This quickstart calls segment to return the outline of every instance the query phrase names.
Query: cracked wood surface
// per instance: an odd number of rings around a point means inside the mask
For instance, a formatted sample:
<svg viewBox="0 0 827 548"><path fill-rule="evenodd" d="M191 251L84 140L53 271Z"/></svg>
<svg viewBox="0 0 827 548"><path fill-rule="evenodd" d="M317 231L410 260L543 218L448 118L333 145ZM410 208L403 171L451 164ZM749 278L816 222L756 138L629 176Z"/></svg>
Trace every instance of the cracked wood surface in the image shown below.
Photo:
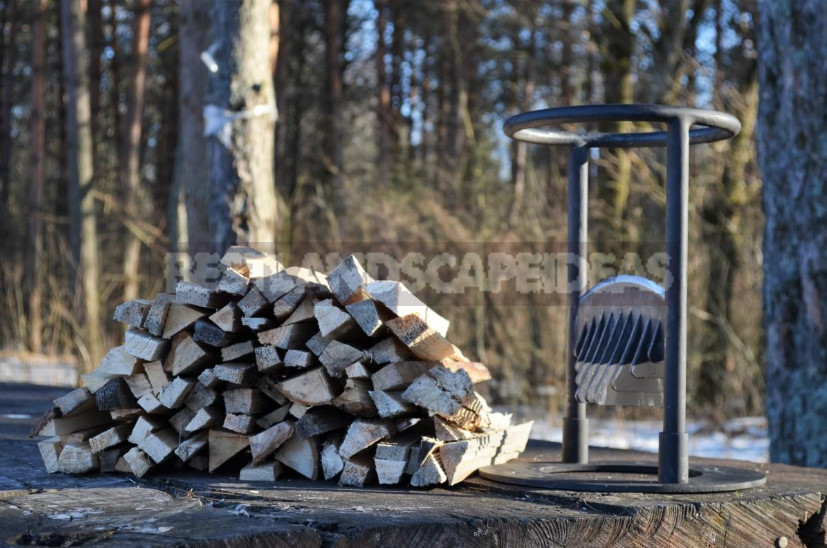
<svg viewBox="0 0 827 548"><path fill-rule="evenodd" d="M105 474L78 476L45 473L36 442L26 435L48 402L69 390L28 385L0 385L0 544L84 545L99 542L122 545L286 546L486 546L771 546L784 536L788 546L824 546L823 493L827 493L827 470L730 462L726 464L758 469L768 474L767 486L746 491L705 495L647 495L580 493L525 488L494 483L475 476L459 485L426 490L378 487L356 488L341 487L332 482L312 482L287 473L275 483L247 483L227 476L154 470L141 479ZM559 457L559 444L532 441L523 459L553 460ZM654 460L654 455L592 448L594 461L615 459ZM697 463L715 463L707 459L691 459Z"/></svg>

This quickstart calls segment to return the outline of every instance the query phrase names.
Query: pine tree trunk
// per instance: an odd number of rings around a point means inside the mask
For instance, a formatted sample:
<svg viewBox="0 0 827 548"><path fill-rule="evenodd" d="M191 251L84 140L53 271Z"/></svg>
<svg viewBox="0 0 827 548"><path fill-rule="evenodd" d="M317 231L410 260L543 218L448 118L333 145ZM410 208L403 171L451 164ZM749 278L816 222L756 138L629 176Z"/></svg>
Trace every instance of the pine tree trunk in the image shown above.
<svg viewBox="0 0 827 548"><path fill-rule="evenodd" d="M138 0L135 5L135 11L133 25L133 48L134 68L128 92L128 102L123 156L125 163L120 166L120 178L126 185L125 207L128 217L137 222L147 221L150 208L149 199L141 184L141 162L142 124L146 85L146 68L148 57L149 33L151 0ZM123 300L127 301L137 298L139 287L140 260L142 243L138 236L131 229L127 234L123 265L124 285Z"/></svg>
<svg viewBox="0 0 827 548"><path fill-rule="evenodd" d="M28 317L29 337L29 349L34 352L42 352L42 311L43 289L41 266L43 250L43 240L41 216L41 207L45 173L46 148L45 143L45 71L47 34L46 23L46 12L47 0L35 0L31 39L32 49L32 66L30 160L29 213L28 217L26 278L30 284Z"/></svg>
<svg viewBox="0 0 827 548"><path fill-rule="evenodd" d="M377 113L378 137L377 141L378 149L378 164L383 173L390 163L390 125L392 117L391 110L391 94L387 80L386 59L387 51L385 37L387 26L387 0L377 0L375 4L377 12L376 24L377 28L377 46L376 55L378 100Z"/></svg>
<svg viewBox="0 0 827 548"><path fill-rule="evenodd" d="M827 289L827 149L824 145L827 132L827 75L822 62L827 58L827 41L824 34L827 18L823 0L758 0L760 19L758 43L760 100L758 126L758 158L763 177L763 199L766 221L764 240L764 307L766 336L767 390L766 409L769 425L771 460L809 466L827 466Z"/></svg>
<svg viewBox="0 0 827 548"><path fill-rule="evenodd" d="M327 125L325 133L325 177L326 195L332 206L336 222L332 228L334 239L341 241L344 237L344 225L346 207L344 190L342 146L343 137L342 126L343 72L342 51L344 24L343 19L345 15L341 0L329 0L325 5L326 76L326 114Z"/></svg>
<svg viewBox="0 0 827 548"><path fill-rule="evenodd" d="M217 72L211 75L207 100L210 105L244 117L229 123L230 131L229 148L214 135L208 139L208 157L210 192L208 211L212 244L221 250L237 242L253 243L267 249L272 247L281 219L274 181L273 165L274 99L272 75L270 71L269 48L270 35L269 18L270 0L216 0L213 4L209 42L217 45L214 56L218 66Z"/></svg>
<svg viewBox="0 0 827 548"><path fill-rule="evenodd" d="M4 49L3 63L0 67L2 71L2 81L0 85L0 203L9 204L11 170L10 166L12 153L12 142L11 121L12 115L13 89L15 81L14 70L16 64L18 20L17 22L18 0L11 0L6 7L6 21L3 28L4 32L0 36L0 47ZM9 28L8 38L4 37L6 24Z"/></svg>
<svg viewBox="0 0 827 548"><path fill-rule="evenodd" d="M67 99L66 115L67 135L67 177L70 187L71 232L76 246L72 248L75 262L78 267L78 279L84 307L85 351L81 350L87 369L91 368L102 356L103 345L100 314L99 257L94 194L92 185L93 177L93 150L91 128L91 114L88 77L82 0L61 0L61 17L63 48L63 69Z"/></svg>

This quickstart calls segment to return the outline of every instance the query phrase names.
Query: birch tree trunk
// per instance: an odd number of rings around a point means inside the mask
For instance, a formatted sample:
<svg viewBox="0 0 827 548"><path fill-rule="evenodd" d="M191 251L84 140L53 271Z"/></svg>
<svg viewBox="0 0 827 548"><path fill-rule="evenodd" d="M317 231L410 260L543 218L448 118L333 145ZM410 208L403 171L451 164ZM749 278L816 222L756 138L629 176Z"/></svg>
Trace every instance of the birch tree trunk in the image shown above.
<svg viewBox="0 0 827 548"><path fill-rule="evenodd" d="M222 126L227 132L226 143L219 139L220 130L208 139L209 199L208 214L212 242L219 250L240 242L253 243L265 249L271 248L281 223L273 170L275 117L273 107L275 103L269 55L270 29L269 20L270 0L215 0L212 7L210 42L214 47L214 56L218 69L210 78L207 102L213 112L219 109L239 118Z"/></svg>
<svg viewBox="0 0 827 548"><path fill-rule="evenodd" d="M62 0L61 7L63 70L67 100L66 105L67 175L70 191L70 228L73 244L72 249L74 262L78 269L79 292L82 297L84 312L82 323L84 327L85 351L81 349L86 367L89 371L102 355L103 346L100 313L99 276L100 266L94 195L92 186L93 176L93 151L91 127L91 113L84 27L84 14L81 0Z"/></svg>
<svg viewBox="0 0 827 548"><path fill-rule="evenodd" d="M824 60L827 56L827 13L823 0L758 0L760 22L758 35L760 100L758 123L758 158L763 177L763 200L766 217L764 244L764 307L766 336L767 390L766 409L769 425L771 460L809 466L827 466L827 295L827 148L824 143L827 132L827 73L824 69Z"/></svg>

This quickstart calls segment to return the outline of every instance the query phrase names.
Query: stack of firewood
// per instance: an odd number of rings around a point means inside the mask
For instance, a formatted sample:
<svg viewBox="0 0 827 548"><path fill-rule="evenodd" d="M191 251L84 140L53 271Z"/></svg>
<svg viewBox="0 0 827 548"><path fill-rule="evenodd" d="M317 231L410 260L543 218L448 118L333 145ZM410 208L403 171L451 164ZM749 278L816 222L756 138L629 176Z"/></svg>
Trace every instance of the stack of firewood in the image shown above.
<svg viewBox="0 0 827 548"><path fill-rule="evenodd" d="M160 294L153 300L134 300L118 306L113 318L129 326L123 345L110 350L95 371L83 376L85 386L57 399L36 430L49 438L38 444L48 472L127 472L140 477L163 466L227 472L240 470L241 480L275 481L286 467L310 479L339 479L339 484L361 486L371 482L420 486L460 482L482 466L507 462L524 450L532 423L511 425L510 415L492 412L473 384L491 378L485 365L471 361L445 337L449 322L429 308L398 281L374 281L351 256L327 275L303 268L285 268L273 258L250 248L232 247L222 259L222 274L214 289L180 281L174 294Z"/></svg>

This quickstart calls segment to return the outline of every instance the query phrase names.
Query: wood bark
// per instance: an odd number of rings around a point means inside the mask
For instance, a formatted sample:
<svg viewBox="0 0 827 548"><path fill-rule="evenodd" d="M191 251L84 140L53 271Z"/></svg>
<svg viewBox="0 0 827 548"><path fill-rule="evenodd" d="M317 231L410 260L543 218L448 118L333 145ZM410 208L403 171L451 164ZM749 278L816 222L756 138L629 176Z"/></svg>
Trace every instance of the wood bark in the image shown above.
<svg viewBox="0 0 827 548"><path fill-rule="evenodd" d="M209 42L216 45L214 56L219 69L210 77L207 99L209 105L241 118L229 122L229 148L215 134L208 139L207 161L209 172L210 195L208 208L211 243L220 250L238 242L256 242L264 251L269 251L280 224L279 204L274 184L273 137L275 119L273 107L275 103L269 55L270 30L269 19L270 0L219 0L213 3Z"/></svg>
<svg viewBox="0 0 827 548"><path fill-rule="evenodd" d="M125 132L122 144L125 163L119 164L119 178L126 187L125 200L126 215L134 221L147 221L150 211L147 194L142 187L141 178L141 157L142 125L146 86L146 70L148 55L151 0L139 0L135 3L133 26L133 51L134 65L127 96L128 100ZM137 234L131 231L127 235L123 263L124 285L123 300L132 300L138 297L140 261L142 243Z"/></svg>
<svg viewBox="0 0 827 548"><path fill-rule="evenodd" d="M827 75L821 61L827 57L827 40L823 40L827 17L822 0L759 0L758 64L760 93L757 152L763 179L763 201L766 220L764 239L764 306L766 337L766 402L770 439L770 456L773 461L820 466L827 465L827 370L827 235L827 193L823 190L827 176L827 150L824 146L824 136L827 131Z"/></svg>
<svg viewBox="0 0 827 548"><path fill-rule="evenodd" d="M46 155L45 132L46 113L45 108L45 71L47 34L46 29L46 14L47 0L35 0L33 4L34 12L32 27L32 61L30 163L29 210L27 230L27 258L26 277L30 285L28 317L29 337L29 348L34 352L41 352L43 323L42 312L43 288L41 269L43 250L42 222L40 217L44 184Z"/></svg>
<svg viewBox="0 0 827 548"><path fill-rule="evenodd" d="M66 116L67 120L67 177L70 187L71 234L73 258L77 267L77 278L84 309L86 350L81 350L87 369L103 355L99 288L100 266L95 202L93 190L93 150L91 128L91 118L84 21L85 16L81 0L61 0L61 18L63 49L63 69L67 98Z"/></svg>

